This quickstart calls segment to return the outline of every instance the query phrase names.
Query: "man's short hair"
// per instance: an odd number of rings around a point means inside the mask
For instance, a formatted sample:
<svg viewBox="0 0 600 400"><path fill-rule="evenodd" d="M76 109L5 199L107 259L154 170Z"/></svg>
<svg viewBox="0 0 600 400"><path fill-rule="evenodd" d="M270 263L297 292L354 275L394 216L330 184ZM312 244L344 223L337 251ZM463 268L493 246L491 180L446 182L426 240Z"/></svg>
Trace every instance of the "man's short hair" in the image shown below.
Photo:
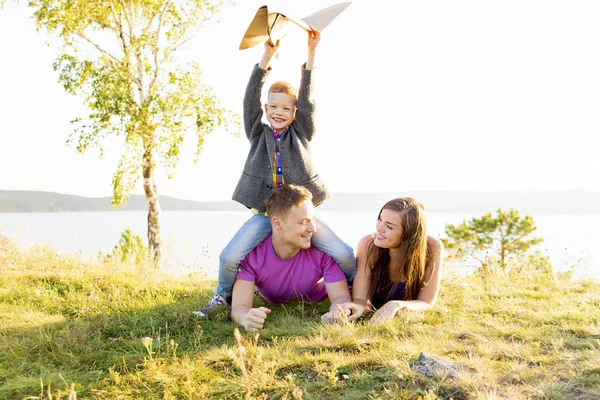
<svg viewBox="0 0 600 400"><path fill-rule="evenodd" d="M266 206L267 214L271 217L276 216L281 217L285 217L291 208L299 205L308 200L312 200L313 197L310 191L303 186L291 184L283 184L271 190L271 191L266 201Z"/></svg>
<svg viewBox="0 0 600 400"><path fill-rule="evenodd" d="M289 95L297 99L298 95L298 90L295 86L288 82L284 81L277 81L272 84L269 89L269 94L272 93L284 93Z"/></svg>

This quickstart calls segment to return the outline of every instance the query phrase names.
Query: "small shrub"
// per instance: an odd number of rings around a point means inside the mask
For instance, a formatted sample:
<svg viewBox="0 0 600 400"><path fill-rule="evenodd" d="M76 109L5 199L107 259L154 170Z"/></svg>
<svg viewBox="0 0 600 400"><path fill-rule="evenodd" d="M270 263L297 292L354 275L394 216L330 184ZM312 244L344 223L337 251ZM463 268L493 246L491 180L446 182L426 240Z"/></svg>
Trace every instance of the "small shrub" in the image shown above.
<svg viewBox="0 0 600 400"><path fill-rule="evenodd" d="M112 254L104 254L100 252L98 257L100 261L105 263L114 262L118 262L138 264L148 259L148 248L143 244L143 240L140 236L135 234L129 228L122 232L121 237L113 249Z"/></svg>

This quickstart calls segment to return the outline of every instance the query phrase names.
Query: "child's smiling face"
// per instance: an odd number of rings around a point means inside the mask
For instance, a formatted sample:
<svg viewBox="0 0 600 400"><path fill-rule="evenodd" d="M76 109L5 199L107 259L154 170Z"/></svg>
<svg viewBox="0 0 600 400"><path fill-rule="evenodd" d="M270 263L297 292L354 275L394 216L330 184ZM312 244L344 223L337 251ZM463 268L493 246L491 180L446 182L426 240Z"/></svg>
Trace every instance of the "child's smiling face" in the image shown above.
<svg viewBox="0 0 600 400"><path fill-rule="evenodd" d="M265 111L269 122L272 128L280 131L288 127L295 119L296 104L296 100L294 96L284 93L269 93L268 102L265 106Z"/></svg>

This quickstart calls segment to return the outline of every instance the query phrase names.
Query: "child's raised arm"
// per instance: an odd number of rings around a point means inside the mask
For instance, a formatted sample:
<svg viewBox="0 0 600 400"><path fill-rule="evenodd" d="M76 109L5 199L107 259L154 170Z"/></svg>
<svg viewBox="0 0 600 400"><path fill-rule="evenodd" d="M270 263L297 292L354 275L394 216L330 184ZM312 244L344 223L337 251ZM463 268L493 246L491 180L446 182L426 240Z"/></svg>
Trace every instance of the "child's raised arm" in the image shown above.
<svg viewBox="0 0 600 400"><path fill-rule="evenodd" d="M321 33L315 29L310 30L312 31L308 31L308 55L306 64L305 68L308 70L314 69L315 65L315 58L316 50L317 46L320 41L321 37Z"/></svg>
<svg viewBox="0 0 600 400"><path fill-rule="evenodd" d="M313 70L315 67L315 55L317 46L321 38L321 33L313 28L308 34L308 53L307 62L303 65L301 79L296 106L296 124L299 133L303 135L308 141L311 141L316 131L315 122L316 115L314 98L313 97Z"/></svg>
<svg viewBox="0 0 600 400"><path fill-rule="evenodd" d="M274 44L268 39L264 44L265 50L261 59L258 65L262 70L268 70L271 59L276 56L279 50L280 41L279 40Z"/></svg>
<svg viewBox="0 0 600 400"><path fill-rule="evenodd" d="M263 113L263 109L261 103L261 91L266 79L268 73L270 61L278 53L279 47L279 40L274 45L268 40L264 45L264 53L259 63L255 65L251 74L245 93L243 103L243 111L244 127L247 138L251 140L258 134L262 133L263 127L262 119Z"/></svg>

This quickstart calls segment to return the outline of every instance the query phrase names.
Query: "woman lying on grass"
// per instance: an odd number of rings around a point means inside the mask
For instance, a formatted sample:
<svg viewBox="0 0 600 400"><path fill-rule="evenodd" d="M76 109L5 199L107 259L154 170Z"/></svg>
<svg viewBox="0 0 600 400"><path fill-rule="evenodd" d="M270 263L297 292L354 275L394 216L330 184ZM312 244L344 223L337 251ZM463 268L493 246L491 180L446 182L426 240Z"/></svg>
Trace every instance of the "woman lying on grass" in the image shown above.
<svg viewBox="0 0 600 400"><path fill-rule="evenodd" d="M361 239L357 248L357 269L352 288L352 303L347 303L342 306L353 313L347 318L350 322L362 316L369 307L376 311L369 321L379 323L392 319L402 308L411 311L425 311L433 306L437 298L440 286L443 246L440 240L426 235L426 220L424 206L412 198L404 197L388 201L380 211L376 225L376 232Z"/></svg>

